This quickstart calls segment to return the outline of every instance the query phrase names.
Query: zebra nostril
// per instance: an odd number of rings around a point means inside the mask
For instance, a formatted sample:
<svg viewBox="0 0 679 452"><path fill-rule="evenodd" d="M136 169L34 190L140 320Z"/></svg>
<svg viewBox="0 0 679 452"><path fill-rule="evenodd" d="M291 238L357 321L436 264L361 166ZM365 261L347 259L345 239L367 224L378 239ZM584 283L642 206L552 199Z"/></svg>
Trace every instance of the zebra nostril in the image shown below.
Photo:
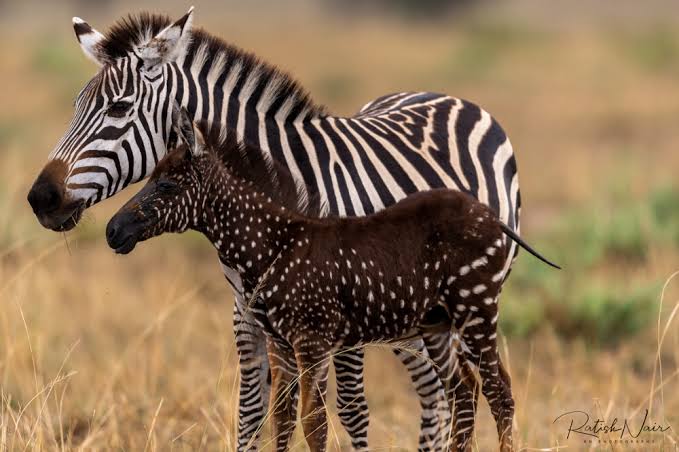
<svg viewBox="0 0 679 452"><path fill-rule="evenodd" d="M62 199L61 193L58 187L51 183L39 182L34 184L27 197L28 201L35 213L47 213L56 210L60 207Z"/></svg>
<svg viewBox="0 0 679 452"><path fill-rule="evenodd" d="M50 185L47 190L45 195L46 201L46 206L59 206L61 202L61 196L59 190L55 187Z"/></svg>

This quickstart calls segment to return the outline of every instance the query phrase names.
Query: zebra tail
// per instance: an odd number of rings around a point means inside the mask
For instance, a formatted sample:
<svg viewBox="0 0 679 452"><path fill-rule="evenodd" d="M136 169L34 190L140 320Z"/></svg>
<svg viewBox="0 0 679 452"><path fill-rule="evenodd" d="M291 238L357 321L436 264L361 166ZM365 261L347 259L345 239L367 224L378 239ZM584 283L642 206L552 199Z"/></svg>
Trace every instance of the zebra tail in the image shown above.
<svg viewBox="0 0 679 452"><path fill-rule="evenodd" d="M553 263L541 255L536 251L522 239L510 228L505 224L503 222L499 222L502 230L508 237L531 254L543 262L556 269L561 269L561 267Z"/></svg>

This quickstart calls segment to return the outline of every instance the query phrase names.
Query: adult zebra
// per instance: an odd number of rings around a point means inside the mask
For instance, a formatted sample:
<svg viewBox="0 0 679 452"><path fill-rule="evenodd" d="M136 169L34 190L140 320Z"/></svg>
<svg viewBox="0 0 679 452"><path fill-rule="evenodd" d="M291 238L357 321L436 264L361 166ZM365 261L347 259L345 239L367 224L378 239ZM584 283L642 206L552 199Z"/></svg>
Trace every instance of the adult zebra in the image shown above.
<svg viewBox="0 0 679 452"><path fill-rule="evenodd" d="M145 14L121 20L104 36L79 19L74 19L75 33L86 55L103 67L77 96L74 119L32 187L28 199L42 226L59 231L74 228L85 209L147 176L166 151L169 141L172 106L176 100L196 118L218 123L237 131L239 137L265 150L289 168L293 175L316 189L333 214L360 215L376 211L415 191L444 186L469 192L492 207L506 224L518 231L519 203L518 179L512 147L500 126L489 114L470 103L434 93L398 93L375 100L351 118L332 117L312 101L296 82L271 66L201 30L192 30L192 10L174 24L166 17ZM239 449L253 445L266 404L266 365L262 338L247 313L234 313L241 364L241 392L239 419ZM429 354L440 366L440 379L428 359L399 354L409 370L423 405L421 449L429 449L439 436L435 396L451 378L453 364L445 361L451 338L427 338L429 349L420 339L413 344L425 357ZM335 358L341 418L356 448L366 448L368 419L362 379L363 354L361 350ZM473 414L463 413L460 432L463 438L471 433ZM513 244L505 266L508 273L515 251ZM457 384L447 389L461 389Z"/></svg>

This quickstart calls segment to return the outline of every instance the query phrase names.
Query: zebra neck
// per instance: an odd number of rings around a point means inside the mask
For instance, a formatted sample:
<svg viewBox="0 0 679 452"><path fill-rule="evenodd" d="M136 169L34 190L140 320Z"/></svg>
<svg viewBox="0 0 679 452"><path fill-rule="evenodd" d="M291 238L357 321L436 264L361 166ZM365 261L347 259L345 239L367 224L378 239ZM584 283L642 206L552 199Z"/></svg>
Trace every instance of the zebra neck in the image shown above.
<svg viewBox="0 0 679 452"><path fill-rule="evenodd" d="M237 133L238 138L268 151L265 140L262 139L262 124L266 124L266 128L276 124L283 130L288 126L325 116L323 107L312 102L304 89L288 75L279 71L274 67L238 49L227 47L210 54L199 44L196 50L177 66L172 66L175 73L175 99L193 115L195 120L203 120Z"/></svg>

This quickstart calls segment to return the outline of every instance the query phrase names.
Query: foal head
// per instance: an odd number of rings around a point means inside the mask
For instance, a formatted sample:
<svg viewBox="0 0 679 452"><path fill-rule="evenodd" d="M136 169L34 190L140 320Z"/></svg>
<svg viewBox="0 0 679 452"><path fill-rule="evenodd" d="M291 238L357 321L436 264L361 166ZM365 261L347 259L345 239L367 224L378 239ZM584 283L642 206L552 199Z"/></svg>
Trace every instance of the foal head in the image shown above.
<svg viewBox="0 0 679 452"><path fill-rule="evenodd" d="M210 132L203 127L194 127L193 123L186 112L177 110L174 114L174 128L179 138L177 147L169 152L155 168L147 184L129 201L120 210L108 223L106 234L109 245L119 254L126 254L132 251L137 243L166 232L183 232L188 229L199 229L203 212L206 184L211 175L219 166L218 158L212 148L206 144L206 137ZM237 147L236 142L232 140L228 145Z"/></svg>

